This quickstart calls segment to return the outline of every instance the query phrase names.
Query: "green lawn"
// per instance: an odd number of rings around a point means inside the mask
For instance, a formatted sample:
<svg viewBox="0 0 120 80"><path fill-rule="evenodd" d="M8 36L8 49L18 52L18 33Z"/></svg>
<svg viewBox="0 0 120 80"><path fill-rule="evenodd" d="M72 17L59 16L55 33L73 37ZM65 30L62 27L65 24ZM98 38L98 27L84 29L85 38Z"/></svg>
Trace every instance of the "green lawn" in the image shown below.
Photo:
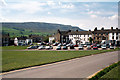
<svg viewBox="0 0 120 80"><path fill-rule="evenodd" d="M83 51L8 51L6 50L7 48L8 47L2 48L5 49L2 53L2 70L3 72L13 70L27 67L40 65L50 63L59 61L66 60L79 57L85 56L93 54L96 54L104 52L112 51L114 50L99 50ZM11 47L7 49L12 50L12 47ZM19 48L22 49L24 48L24 47ZM19 47L16 47L17 50Z"/></svg>
<svg viewBox="0 0 120 80"><path fill-rule="evenodd" d="M101 78L105 78L108 79L106 78L116 79L117 77L117 80L120 80L120 75L119 68L120 70L120 65L118 65L118 66L109 71L108 73L101 77Z"/></svg>
<svg viewBox="0 0 120 80"><path fill-rule="evenodd" d="M27 49L27 46L4 46L3 45L2 50L18 50ZM1 47L0 46L0 48L1 48Z"/></svg>

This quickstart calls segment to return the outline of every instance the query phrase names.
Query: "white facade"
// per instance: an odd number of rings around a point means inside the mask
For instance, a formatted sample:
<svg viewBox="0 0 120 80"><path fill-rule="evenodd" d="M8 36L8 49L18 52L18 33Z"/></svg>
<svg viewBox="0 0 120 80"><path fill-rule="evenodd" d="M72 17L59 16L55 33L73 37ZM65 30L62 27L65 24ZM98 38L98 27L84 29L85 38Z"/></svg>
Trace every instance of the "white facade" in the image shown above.
<svg viewBox="0 0 120 80"><path fill-rule="evenodd" d="M75 44L76 44L76 40L77 41L80 43L85 44L85 42L89 42L89 38L93 36L91 35L69 35L69 41L70 39L72 43Z"/></svg>
<svg viewBox="0 0 120 80"><path fill-rule="evenodd" d="M28 44L32 43L32 39L20 40L17 39L19 38L15 38L14 40L14 44L17 46L19 46L19 44L23 45L24 44L28 45Z"/></svg>
<svg viewBox="0 0 120 80"><path fill-rule="evenodd" d="M56 39L53 37L49 37L49 43L53 43L51 42L54 40Z"/></svg>
<svg viewBox="0 0 120 80"><path fill-rule="evenodd" d="M115 40L120 41L120 33L116 34L118 33L109 33L109 40Z"/></svg>
<svg viewBox="0 0 120 80"><path fill-rule="evenodd" d="M18 45L18 39L16 37L14 40L14 43L17 47Z"/></svg>

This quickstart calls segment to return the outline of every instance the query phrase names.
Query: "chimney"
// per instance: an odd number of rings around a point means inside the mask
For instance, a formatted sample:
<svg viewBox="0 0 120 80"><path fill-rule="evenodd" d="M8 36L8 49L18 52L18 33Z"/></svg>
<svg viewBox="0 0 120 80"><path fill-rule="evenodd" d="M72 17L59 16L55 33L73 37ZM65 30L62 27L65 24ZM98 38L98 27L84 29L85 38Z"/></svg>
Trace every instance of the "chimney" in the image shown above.
<svg viewBox="0 0 120 80"><path fill-rule="evenodd" d="M68 31L71 32L71 30Z"/></svg>
<svg viewBox="0 0 120 80"><path fill-rule="evenodd" d="M111 27L111 30L113 30L113 27Z"/></svg>
<svg viewBox="0 0 120 80"><path fill-rule="evenodd" d="M75 31L78 32L78 30Z"/></svg>
<svg viewBox="0 0 120 80"><path fill-rule="evenodd" d="M102 27L101 30L104 30L104 27Z"/></svg>
<svg viewBox="0 0 120 80"><path fill-rule="evenodd" d="M97 31L97 27L93 30L96 31Z"/></svg>
<svg viewBox="0 0 120 80"><path fill-rule="evenodd" d="M57 32L60 33L60 32L59 28Z"/></svg>

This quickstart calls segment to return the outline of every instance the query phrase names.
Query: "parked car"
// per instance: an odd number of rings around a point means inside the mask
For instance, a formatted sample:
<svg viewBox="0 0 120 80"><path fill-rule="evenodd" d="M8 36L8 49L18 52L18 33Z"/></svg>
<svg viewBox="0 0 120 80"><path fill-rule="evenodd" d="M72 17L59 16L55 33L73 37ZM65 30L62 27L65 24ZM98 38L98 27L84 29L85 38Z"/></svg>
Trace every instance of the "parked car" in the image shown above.
<svg viewBox="0 0 120 80"><path fill-rule="evenodd" d="M31 47L27 47L27 49L37 49L37 46L29 46Z"/></svg>
<svg viewBox="0 0 120 80"><path fill-rule="evenodd" d="M68 47L71 45L69 44L65 45Z"/></svg>
<svg viewBox="0 0 120 80"><path fill-rule="evenodd" d="M96 45L94 42L91 46L93 49L93 46L97 46Z"/></svg>
<svg viewBox="0 0 120 80"><path fill-rule="evenodd" d="M51 46L46 46L45 49L53 49L53 47Z"/></svg>
<svg viewBox="0 0 120 80"><path fill-rule="evenodd" d="M91 47L90 45L87 45L87 48L88 50L92 48Z"/></svg>
<svg viewBox="0 0 120 80"><path fill-rule="evenodd" d="M114 49L114 46L111 46L108 48L113 49Z"/></svg>
<svg viewBox="0 0 120 80"><path fill-rule="evenodd" d="M61 46L57 46L56 49L57 50L61 50Z"/></svg>
<svg viewBox="0 0 120 80"><path fill-rule="evenodd" d="M58 46L62 46L61 42L60 44L59 42Z"/></svg>
<svg viewBox="0 0 120 80"><path fill-rule="evenodd" d="M98 48L95 44L95 46L93 46L93 50L98 50Z"/></svg>
<svg viewBox="0 0 120 80"><path fill-rule="evenodd" d="M43 46L38 47L39 50L44 49L45 49L45 46L41 45Z"/></svg>
<svg viewBox="0 0 120 80"><path fill-rule="evenodd" d="M63 43L63 46L66 46L66 43Z"/></svg>
<svg viewBox="0 0 120 80"><path fill-rule="evenodd" d="M96 47L101 48L101 45L99 44L96 45L98 46Z"/></svg>
<svg viewBox="0 0 120 80"><path fill-rule="evenodd" d="M74 49L74 45L70 45L70 49Z"/></svg>
<svg viewBox="0 0 120 80"><path fill-rule="evenodd" d="M87 47L87 44L84 44L84 47Z"/></svg>
<svg viewBox="0 0 120 80"><path fill-rule="evenodd" d="M75 46L74 44L74 47L78 47L77 43Z"/></svg>
<svg viewBox="0 0 120 80"><path fill-rule="evenodd" d="M102 49L106 49L107 48L106 44L105 44L101 46Z"/></svg>
<svg viewBox="0 0 120 80"><path fill-rule="evenodd" d="M57 43L53 43L53 46L57 46L59 44Z"/></svg>
<svg viewBox="0 0 120 80"><path fill-rule="evenodd" d="M83 45L79 45L78 49L81 50L83 50Z"/></svg>
<svg viewBox="0 0 120 80"><path fill-rule="evenodd" d="M69 48L67 46L63 46L63 50L67 50Z"/></svg>

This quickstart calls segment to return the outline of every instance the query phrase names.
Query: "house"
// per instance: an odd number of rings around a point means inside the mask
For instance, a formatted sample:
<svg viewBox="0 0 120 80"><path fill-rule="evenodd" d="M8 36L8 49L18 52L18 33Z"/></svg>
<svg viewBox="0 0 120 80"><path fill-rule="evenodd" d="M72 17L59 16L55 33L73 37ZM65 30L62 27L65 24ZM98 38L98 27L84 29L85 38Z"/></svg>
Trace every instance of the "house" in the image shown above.
<svg viewBox="0 0 120 80"><path fill-rule="evenodd" d="M65 43L69 43L70 41L69 42L69 37L68 33L72 31L71 30L65 31L60 31L59 28L57 32L54 36L56 42Z"/></svg>
<svg viewBox="0 0 120 80"><path fill-rule="evenodd" d="M53 43L53 39L54 40L56 39L53 37L49 37L49 43Z"/></svg>
<svg viewBox="0 0 120 80"><path fill-rule="evenodd" d="M120 29L117 28L115 29L114 30L112 26L111 29L107 29L101 28L101 30L97 30L97 29L96 27L92 33L92 37L94 41L95 42L96 42L100 43L105 41L110 40L120 41Z"/></svg>
<svg viewBox="0 0 120 80"><path fill-rule="evenodd" d="M115 29L114 30L112 26L111 29L107 29L101 28L101 30L98 30L97 27L93 30L95 31L88 30L90 31L77 31L79 30L73 31L70 30L66 31L62 31L58 30L57 33L52 37L54 37L56 42L65 43L70 43L70 42L74 44L82 44L80 43L85 44L87 42L88 44L89 41L90 36L93 40L92 42L95 43L102 43L100 42L104 43L105 41L112 42L114 41L115 42L118 44L120 43L120 29L117 28Z"/></svg>
<svg viewBox="0 0 120 80"><path fill-rule="evenodd" d="M2 46L9 46L10 42L10 37L9 33L7 34L2 34Z"/></svg>
<svg viewBox="0 0 120 80"><path fill-rule="evenodd" d="M43 36L35 35L31 35L33 34L29 35L29 39L33 39L32 40L34 43L38 42L42 42L43 40Z"/></svg>
<svg viewBox="0 0 120 80"><path fill-rule="evenodd" d="M16 37L14 40L14 45L19 46L27 45L31 43L32 43L32 39L29 39L29 38L25 36L20 36L22 37Z"/></svg>
<svg viewBox="0 0 120 80"><path fill-rule="evenodd" d="M75 30L77 31L71 31L69 34L69 40L74 44L86 44L84 43L89 42L89 37L92 37L92 32L90 31L81 31Z"/></svg>

